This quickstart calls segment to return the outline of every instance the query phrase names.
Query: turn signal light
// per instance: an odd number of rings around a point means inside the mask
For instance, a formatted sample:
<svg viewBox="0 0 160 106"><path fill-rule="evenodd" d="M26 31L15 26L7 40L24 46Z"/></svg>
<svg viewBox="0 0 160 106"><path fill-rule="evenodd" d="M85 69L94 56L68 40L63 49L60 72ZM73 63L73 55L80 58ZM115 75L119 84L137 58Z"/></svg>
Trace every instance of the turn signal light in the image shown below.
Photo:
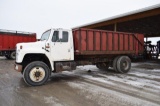
<svg viewBox="0 0 160 106"><path fill-rule="evenodd" d="M50 48L50 46L48 45L46 45L45 48Z"/></svg>

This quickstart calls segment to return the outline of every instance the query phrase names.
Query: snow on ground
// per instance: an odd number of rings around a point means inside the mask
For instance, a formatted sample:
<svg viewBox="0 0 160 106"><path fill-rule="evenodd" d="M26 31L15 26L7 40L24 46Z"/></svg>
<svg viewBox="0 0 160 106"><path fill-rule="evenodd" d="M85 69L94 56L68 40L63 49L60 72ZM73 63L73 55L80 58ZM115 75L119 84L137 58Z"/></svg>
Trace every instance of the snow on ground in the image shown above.
<svg viewBox="0 0 160 106"><path fill-rule="evenodd" d="M121 103L121 105L126 106L139 106L145 104L145 106L157 106L156 104L148 102L149 101L144 101L140 99L135 98L131 96L121 93L111 90L107 89L101 87L86 83L82 82L68 82L68 85L74 88L76 88L80 90L80 92L78 92L86 98L86 99L90 99L95 101L101 106L107 106L114 105L118 106L119 103Z"/></svg>
<svg viewBox="0 0 160 106"><path fill-rule="evenodd" d="M82 81L76 82L68 82L69 86L74 87L80 90L82 94L88 94L85 98L94 100L98 102L100 104L104 106L112 105L112 103L116 105L115 103L121 102L121 104L126 105L134 105L138 106L140 105L151 106L159 104L160 96L160 75L159 77L160 70L158 69L147 69L147 72L146 69L136 68L137 65L132 65L133 67L130 71L129 73L125 74L114 73L109 71L101 71L94 66L92 65L76 67L78 69L71 72L63 72L63 74L71 76L78 76L86 81L87 82ZM106 99L110 101L111 104L106 104L108 103L102 100L106 100ZM157 104L152 103L157 101ZM91 72L87 71L91 69ZM154 100L153 100L149 98L154 98ZM156 75L155 72L159 74ZM143 98L141 99L136 99L138 98ZM138 102L133 102L133 101L137 101ZM105 87L105 88L102 87L106 86ZM147 102L150 101L152 102Z"/></svg>
<svg viewBox="0 0 160 106"><path fill-rule="evenodd" d="M132 72L129 73L129 75L134 75L147 78L152 79L160 79L160 77L158 75L154 75L148 74L137 72L132 71ZM159 71L160 73L160 70L156 70L157 73ZM136 71L136 70L135 69L135 71ZM152 70L152 72L153 72L153 71ZM154 72L155 72L155 71L154 70Z"/></svg>
<svg viewBox="0 0 160 106"><path fill-rule="evenodd" d="M49 104L53 104L51 105L55 106L53 105L58 106L65 106L59 103L60 101L55 97L51 96L49 97L44 97L45 103Z"/></svg>
<svg viewBox="0 0 160 106"><path fill-rule="evenodd" d="M107 74L107 72L105 73L106 72L100 73L96 71L98 71L100 70L96 68L96 66L89 65L87 66L82 67L84 66L82 66L78 67L76 71L70 72L66 72L67 75L67 73L70 74L74 74L78 76L82 76L81 77L97 81L110 84L114 84L114 83L110 81L116 81L130 85L141 88L145 86L149 88L153 88L158 89L160 90L160 85L159 80L160 82L160 77L158 76L144 73L136 72L136 70L135 69L131 69L131 71L127 74L117 74L113 73L111 74ZM91 73L93 72L94 73L100 77L96 77L92 75L94 74L89 74L88 70L92 70ZM156 70L156 72L160 72L160 70ZM154 79L158 79L159 81L154 80ZM136 69L139 70L141 69ZM79 72L80 71L82 72Z"/></svg>

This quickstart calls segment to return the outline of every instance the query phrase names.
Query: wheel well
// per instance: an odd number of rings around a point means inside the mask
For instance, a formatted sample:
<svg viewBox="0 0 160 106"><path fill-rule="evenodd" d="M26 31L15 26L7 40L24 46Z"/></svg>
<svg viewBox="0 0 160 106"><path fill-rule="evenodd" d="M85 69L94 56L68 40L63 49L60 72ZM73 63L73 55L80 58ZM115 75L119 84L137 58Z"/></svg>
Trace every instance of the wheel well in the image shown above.
<svg viewBox="0 0 160 106"><path fill-rule="evenodd" d="M23 68L22 66L23 71L25 67L30 63L34 61L41 61L45 63L50 69L51 71L51 65L48 58L47 59L46 55L42 54L26 54L24 57L22 64Z"/></svg>

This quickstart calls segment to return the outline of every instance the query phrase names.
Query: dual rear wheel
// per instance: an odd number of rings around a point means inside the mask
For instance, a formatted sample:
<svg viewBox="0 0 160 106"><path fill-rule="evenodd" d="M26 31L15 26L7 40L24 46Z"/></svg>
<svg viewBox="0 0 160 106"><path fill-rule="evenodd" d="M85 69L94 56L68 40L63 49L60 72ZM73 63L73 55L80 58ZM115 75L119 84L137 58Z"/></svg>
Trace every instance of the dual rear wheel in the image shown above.
<svg viewBox="0 0 160 106"><path fill-rule="evenodd" d="M17 52L13 51L7 55L4 56L8 59L12 59L15 60L16 58L16 53Z"/></svg>
<svg viewBox="0 0 160 106"><path fill-rule="evenodd" d="M115 72L124 73L126 73L130 70L131 66L131 61L129 57L127 56L118 56L116 57L115 57L112 64L113 64L113 68ZM109 63L98 63L97 62L96 67L102 70L108 70L109 66Z"/></svg>
<svg viewBox="0 0 160 106"><path fill-rule="evenodd" d="M131 66L131 61L129 57L127 56L120 56L116 57L113 61L113 69L117 72L122 73L126 73L130 70Z"/></svg>

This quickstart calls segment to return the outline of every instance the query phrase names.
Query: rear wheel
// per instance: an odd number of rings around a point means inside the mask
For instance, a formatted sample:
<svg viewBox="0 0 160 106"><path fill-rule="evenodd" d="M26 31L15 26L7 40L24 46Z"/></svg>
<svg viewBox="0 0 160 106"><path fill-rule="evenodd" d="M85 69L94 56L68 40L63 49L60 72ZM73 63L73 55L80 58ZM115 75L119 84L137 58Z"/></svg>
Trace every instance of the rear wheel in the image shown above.
<svg viewBox="0 0 160 106"><path fill-rule="evenodd" d="M107 70L109 67L109 63L98 63L97 62L96 67L102 70Z"/></svg>
<svg viewBox="0 0 160 106"><path fill-rule="evenodd" d="M33 86L38 86L42 85L46 83L50 76L50 70L46 64L40 61L36 61L34 62L30 62L32 63L28 64L24 70L23 75L24 80L28 85Z"/></svg>
<svg viewBox="0 0 160 106"><path fill-rule="evenodd" d="M7 59L11 59L9 55L5 55L5 56Z"/></svg>
<svg viewBox="0 0 160 106"><path fill-rule="evenodd" d="M117 62L120 57L121 56L118 56L114 58L113 63L113 68L115 72L118 72L117 66Z"/></svg>
<svg viewBox="0 0 160 106"><path fill-rule="evenodd" d="M127 56L123 56L119 57L119 59L117 61L117 68L118 72L122 73L126 73L130 70L131 66L131 61L129 57Z"/></svg>
<svg viewBox="0 0 160 106"><path fill-rule="evenodd" d="M12 59L16 59L16 52L15 51L11 52L11 53L9 57Z"/></svg>

